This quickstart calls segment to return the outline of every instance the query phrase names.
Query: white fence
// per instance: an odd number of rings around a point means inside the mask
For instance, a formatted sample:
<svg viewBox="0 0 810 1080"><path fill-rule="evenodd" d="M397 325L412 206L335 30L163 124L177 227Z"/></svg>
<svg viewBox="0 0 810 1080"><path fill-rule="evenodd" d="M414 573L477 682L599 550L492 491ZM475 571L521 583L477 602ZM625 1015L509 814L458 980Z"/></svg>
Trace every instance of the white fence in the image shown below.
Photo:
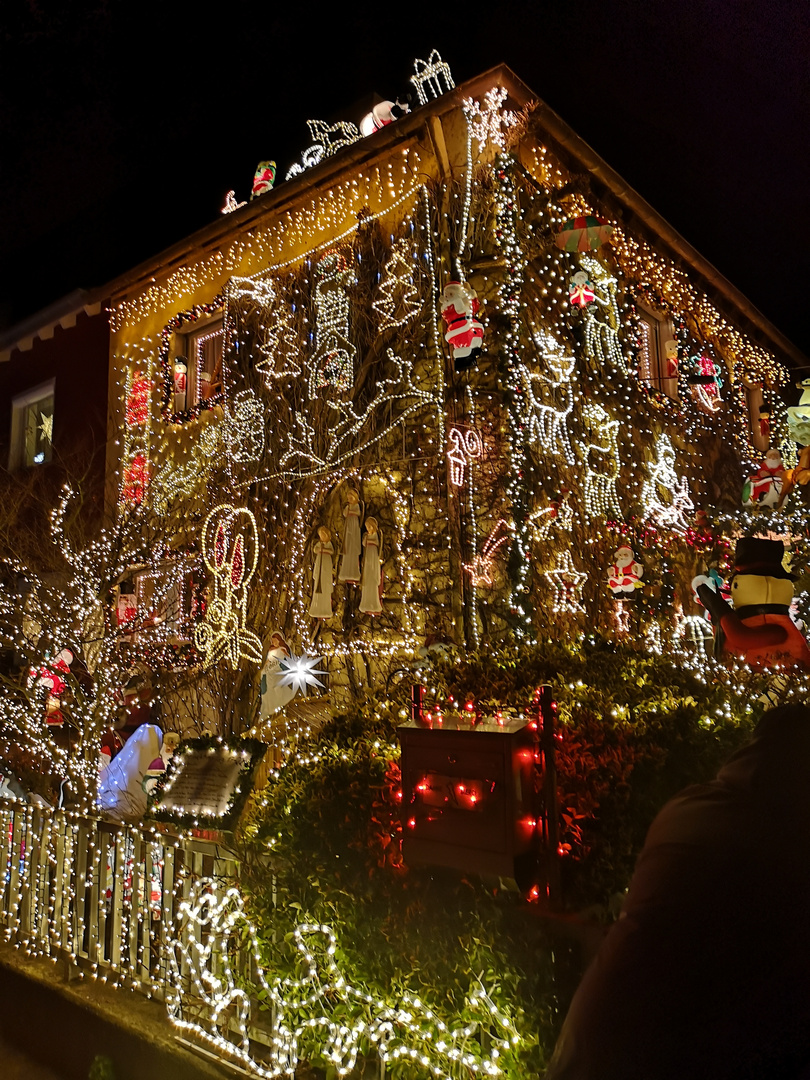
<svg viewBox="0 0 810 1080"><path fill-rule="evenodd" d="M338 1074L383 1078L390 1062L405 1061L421 1076L430 1075L438 1080L471 1080L519 1075L502 1067L521 1040L510 1019L497 1008L481 984L468 1003L481 1015L478 1021L443 1022L418 998L403 992L395 1001L378 999L350 985L335 962L336 939L328 926L302 923L293 935L302 970L300 980L274 976L262 967L255 930L243 911L235 856L209 841L177 838L146 827L116 825L92 817L4 801L0 805L0 936L30 954L66 960L68 972L79 970L116 986L125 986L165 1001L168 1016L182 1038L261 1080L294 1076L305 1038L310 1051Z"/></svg>
<svg viewBox="0 0 810 1080"><path fill-rule="evenodd" d="M177 938L178 914L195 881L209 877L233 884L238 873L234 858L211 842L177 838L143 827L117 825L75 813L31 806L18 801L0 803L0 934L27 953L66 960L69 965L116 985L124 985L165 1000L169 973L166 945Z"/></svg>

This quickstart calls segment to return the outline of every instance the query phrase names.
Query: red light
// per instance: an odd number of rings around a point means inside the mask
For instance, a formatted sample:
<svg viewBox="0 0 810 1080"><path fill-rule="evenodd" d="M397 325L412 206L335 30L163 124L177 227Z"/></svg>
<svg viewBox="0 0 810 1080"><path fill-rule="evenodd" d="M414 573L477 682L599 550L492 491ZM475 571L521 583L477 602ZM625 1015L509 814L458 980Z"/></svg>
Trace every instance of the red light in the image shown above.
<svg viewBox="0 0 810 1080"><path fill-rule="evenodd" d="M474 704L471 702L466 702L464 708L468 711L474 711Z"/></svg>
<svg viewBox="0 0 810 1080"><path fill-rule="evenodd" d="M415 828L416 824L416 818L412 818L408 820L408 827L412 829Z"/></svg>
<svg viewBox="0 0 810 1080"><path fill-rule="evenodd" d="M535 901L539 899L539 890L537 885L534 885L531 889L528 895L528 899L531 901Z"/></svg>

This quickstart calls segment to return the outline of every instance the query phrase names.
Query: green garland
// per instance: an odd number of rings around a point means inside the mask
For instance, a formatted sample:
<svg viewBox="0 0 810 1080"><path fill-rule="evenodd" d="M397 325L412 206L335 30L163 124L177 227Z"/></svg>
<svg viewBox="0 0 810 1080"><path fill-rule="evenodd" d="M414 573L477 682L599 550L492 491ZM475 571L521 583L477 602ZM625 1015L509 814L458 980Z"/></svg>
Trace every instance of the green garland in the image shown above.
<svg viewBox="0 0 810 1080"><path fill-rule="evenodd" d="M267 750L266 745L259 740L234 737L226 739L215 736L204 736L183 742L156 786L154 794L154 803L146 814L152 819L167 822L183 828L209 828L232 831L244 808L251 790L251 781L255 770ZM241 766L230 802L221 815L199 815L160 807L159 802L166 787L177 773L184 755L190 751L207 751L213 748L247 752L248 756Z"/></svg>

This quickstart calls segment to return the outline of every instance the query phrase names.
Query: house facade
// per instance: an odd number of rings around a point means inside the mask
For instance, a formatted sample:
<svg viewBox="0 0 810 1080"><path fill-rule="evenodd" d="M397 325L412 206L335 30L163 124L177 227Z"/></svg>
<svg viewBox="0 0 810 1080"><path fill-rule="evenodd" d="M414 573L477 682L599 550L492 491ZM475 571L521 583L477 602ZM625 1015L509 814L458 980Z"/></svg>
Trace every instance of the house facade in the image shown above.
<svg viewBox="0 0 810 1080"><path fill-rule="evenodd" d="M174 672L168 699L197 702L186 721L246 730L261 716L262 672L273 649L319 658L337 706L436 649L486 650L509 640L577 640L584 634L646 650L703 656L711 629L694 594L693 579L728 574L735 536L777 499L775 453L786 468L797 460L788 432L784 388L804 357L504 66L459 87L435 53L413 77L416 108L364 138L353 124L310 123L314 144L277 187L132 272L112 291L109 405L116 433L107 462L121 508L143 507L163 523L162 582L133 568L118 601L141 630L123 635L134 659Z"/></svg>

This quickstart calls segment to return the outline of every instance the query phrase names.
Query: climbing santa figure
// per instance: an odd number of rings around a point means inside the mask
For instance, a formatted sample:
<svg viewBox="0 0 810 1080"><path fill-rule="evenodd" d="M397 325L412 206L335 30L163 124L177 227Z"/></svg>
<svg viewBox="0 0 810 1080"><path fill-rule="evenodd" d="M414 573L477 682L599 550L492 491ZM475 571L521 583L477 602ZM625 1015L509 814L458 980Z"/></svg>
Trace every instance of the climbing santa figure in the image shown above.
<svg viewBox="0 0 810 1080"><path fill-rule="evenodd" d="M769 508L776 507L779 502L783 484L783 476L785 469L779 450L769 449L758 471L747 479L742 492L742 503L744 507L758 507Z"/></svg>
<svg viewBox="0 0 810 1080"><path fill-rule="evenodd" d="M635 556L631 547L624 545L617 549L614 555L614 563L608 567L608 583L614 597L619 600L633 599L636 590L640 589L644 586L640 579L643 573L643 566L635 560Z"/></svg>
<svg viewBox="0 0 810 1080"><path fill-rule="evenodd" d="M453 356L455 371L460 372L468 369L476 363L482 347L483 327L477 316L480 306L477 294L468 284L452 281L444 289L441 304L441 317L448 327L444 337L450 346Z"/></svg>

